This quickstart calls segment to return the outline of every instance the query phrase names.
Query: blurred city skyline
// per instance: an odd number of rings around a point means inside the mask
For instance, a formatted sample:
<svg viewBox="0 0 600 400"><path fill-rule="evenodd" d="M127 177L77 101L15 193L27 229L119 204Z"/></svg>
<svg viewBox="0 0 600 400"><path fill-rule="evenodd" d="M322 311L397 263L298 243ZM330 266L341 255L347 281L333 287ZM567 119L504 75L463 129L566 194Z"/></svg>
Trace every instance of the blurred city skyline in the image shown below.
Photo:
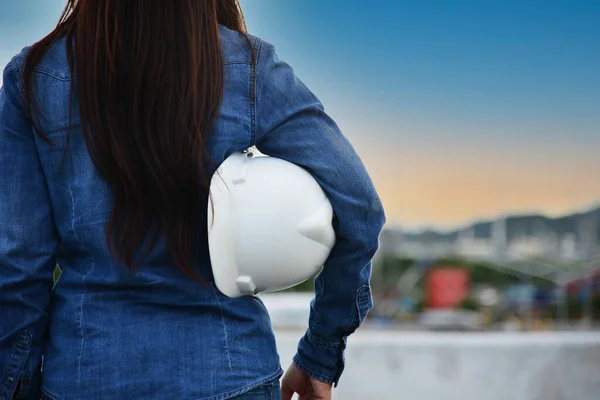
<svg viewBox="0 0 600 400"><path fill-rule="evenodd" d="M274 44L282 59L289 62L303 81L316 93L363 158L382 197L390 223L412 228L431 226L450 228L506 213L515 214L534 212L554 216L590 209L600 203L600 185L596 184L600 169L600 29L600 3L592 1L519 1L485 2L461 0L455 1L368 2L351 0L285 2L273 0L241 0L250 32ZM66 1L62 0L0 0L0 37L9 39L0 41L0 64L5 65L21 48L41 38L52 29Z"/></svg>

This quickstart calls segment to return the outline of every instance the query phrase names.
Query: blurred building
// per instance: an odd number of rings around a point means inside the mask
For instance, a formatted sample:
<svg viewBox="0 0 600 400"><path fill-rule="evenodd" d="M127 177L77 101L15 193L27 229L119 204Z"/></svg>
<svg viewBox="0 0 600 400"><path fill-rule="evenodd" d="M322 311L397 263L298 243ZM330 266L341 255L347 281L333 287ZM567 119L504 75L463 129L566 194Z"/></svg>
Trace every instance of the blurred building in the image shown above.
<svg viewBox="0 0 600 400"><path fill-rule="evenodd" d="M415 233L403 231L398 228L385 228L381 238L381 251L415 259L432 259L446 257L456 257L495 261L502 261L508 258L525 259L544 259L567 262L590 261L595 258L600 258L600 208L589 212L556 218L548 218L540 215L510 217L502 216L493 221L481 222L452 232L440 232L433 230Z"/></svg>
<svg viewBox="0 0 600 400"><path fill-rule="evenodd" d="M599 249L598 236L598 218L596 213L591 212L581 215L578 219L577 223L578 245L578 254L580 259L589 259L598 254Z"/></svg>

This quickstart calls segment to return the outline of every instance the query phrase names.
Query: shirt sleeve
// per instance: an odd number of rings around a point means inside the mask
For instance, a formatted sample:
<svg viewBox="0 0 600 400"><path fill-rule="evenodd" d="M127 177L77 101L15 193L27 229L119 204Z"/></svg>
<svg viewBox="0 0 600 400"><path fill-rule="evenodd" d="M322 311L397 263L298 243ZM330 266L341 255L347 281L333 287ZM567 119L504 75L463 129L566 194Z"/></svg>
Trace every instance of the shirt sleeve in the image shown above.
<svg viewBox="0 0 600 400"><path fill-rule="evenodd" d="M286 160L305 168L319 183L329 198L335 214L334 227L336 234L336 243L323 269L315 281L315 297L311 304L309 328L300 341L294 363L306 373L322 381L337 384L344 367L344 353L347 337L359 327L373 304L370 287L371 261L378 247L381 230L385 221L383 207L364 165L352 146L333 120L326 114L320 101L298 78L291 67L279 59L272 44L259 40L257 46L255 118L255 131L256 147L264 154Z"/></svg>
<svg viewBox="0 0 600 400"><path fill-rule="evenodd" d="M40 371L48 321L47 307L50 299L58 245L45 177L40 162L32 127L24 113L23 92L14 58L3 71L3 86L0 92L0 333L0 400L11 400L19 387L19 399L40 398Z"/></svg>

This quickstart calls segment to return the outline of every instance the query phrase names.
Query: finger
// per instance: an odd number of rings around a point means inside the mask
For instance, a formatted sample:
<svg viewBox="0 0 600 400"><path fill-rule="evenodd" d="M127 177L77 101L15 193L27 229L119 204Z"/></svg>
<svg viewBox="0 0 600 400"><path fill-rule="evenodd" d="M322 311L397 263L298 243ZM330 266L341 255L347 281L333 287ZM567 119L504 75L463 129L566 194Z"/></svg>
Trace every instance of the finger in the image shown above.
<svg viewBox="0 0 600 400"><path fill-rule="evenodd" d="M332 393L332 389L331 385L325 384L323 383L315 384L315 382L312 382L312 387L314 395L314 399L317 400L331 400Z"/></svg>
<svg viewBox="0 0 600 400"><path fill-rule="evenodd" d="M308 385L302 393L299 393L299 400L313 400L315 399L314 392L312 386Z"/></svg>
<svg viewBox="0 0 600 400"><path fill-rule="evenodd" d="M329 392L315 397L316 400L331 400L331 391L329 391Z"/></svg>
<svg viewBox="0 0 600 400"><path fill-rule="evenodd" d="M295 391L291 389L286 380L284 379L282 382L281 388L281 392L282 400L292 400L293 394L294 396Z"/></svg>

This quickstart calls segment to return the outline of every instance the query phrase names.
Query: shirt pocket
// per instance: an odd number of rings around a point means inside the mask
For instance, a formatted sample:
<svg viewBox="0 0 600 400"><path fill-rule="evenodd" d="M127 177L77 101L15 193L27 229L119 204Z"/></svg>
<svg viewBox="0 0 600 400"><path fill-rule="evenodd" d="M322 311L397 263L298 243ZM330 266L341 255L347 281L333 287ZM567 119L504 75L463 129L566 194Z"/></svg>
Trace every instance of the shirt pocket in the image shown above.
<svg viewBox="0 0 600 400"><path fill-rule="evenodd" d="M351 323L346 330L346 334L352 334L364 321L368 313L373 307L373 303L370 286L364 285L357 290L356 297L356 305L354 314Z"/></svg>
<svg viewBox="0 0 600 400"><path fill-rule="evenodd" d="M370 286L364 285L357 290L357 301L356 299L357 304L358 320L359 325L363 323L368 313L373 307L373 303Z"/></svg>

